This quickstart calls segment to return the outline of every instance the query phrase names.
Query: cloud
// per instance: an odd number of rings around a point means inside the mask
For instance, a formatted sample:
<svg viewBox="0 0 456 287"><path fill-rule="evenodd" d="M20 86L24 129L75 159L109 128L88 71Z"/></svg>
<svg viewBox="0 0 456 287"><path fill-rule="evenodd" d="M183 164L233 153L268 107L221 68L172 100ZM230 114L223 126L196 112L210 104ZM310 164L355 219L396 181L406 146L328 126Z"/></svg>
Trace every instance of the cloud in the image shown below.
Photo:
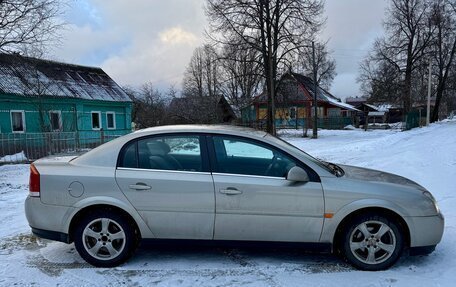
<svg viewBox="0 0 456 287"><path fill-rule="evenodd" d="M174 27L159 33L159 37L162 43L169 44L193 44L197 42L199 42L198 41L197 37L193 34L184 30L180 27Z"/></svg>
<svg viewBox="0 0 456 287"><path fill-rule="evenodd" d="M366 56L376 38L382 35L383 31L382 23L387 3L386 1L346 0L342 1L338 0L326 0L326 8L327 23L322 35L322 39L329 39L328 47L336 61L338 75L335 79L330 91L339 97L345 98L349 96L355 96L359 95L359 85L356 81L358 74L360 61Z"/></svg>
<svg viewBox="0 0 456 287"><path fill-rule="evenodd" d="M100 66L121 85L139 85L149 81L158 86L179 85L186 66L195 48L203 43L203 32L206 24L203 8L204 0L189 1L177 0L136 0L132 1L116 0L107 1L97 0L81 0L73 3L69 13L67 21L72 23L64 34L62 46L54 52L56 59L69 62L93 66Z"/></svg>
<svg viewBox="0 0 456 287"><path fill-rule="evenodd" d="M110 57L104 61L101 65L114 79L120 79L121 83L132 85L140 85L146 82L151 82L159 87L165 87L171 84L179 85L186 66L194 50L202 42L195 35L178 27L174 27L158 33L157 37L134 39L131 45L118 55Z"/></svg>
<svg viewBox="0 0 456 287"><path fill-rule="evenodd" d="M68 30L64 32L62 44L55 52L55 57L59 60L93 66L100 66L121 85L138 85L150 81L158 87L165 88L171 84L180 85L183 74L194 49L204 42L203 32L207 25L203 7L205 0L109 0L73 0L66 20L71 23ZM358 95L359 86L356 82L360 60L366 55L376 37L382 35L382 21L387 1L345 0L326 0L327 25L322 34L322 39L329 39L329 47L336 59L338 76L334 80L331 90L337 97L344 97Z"/></svg>

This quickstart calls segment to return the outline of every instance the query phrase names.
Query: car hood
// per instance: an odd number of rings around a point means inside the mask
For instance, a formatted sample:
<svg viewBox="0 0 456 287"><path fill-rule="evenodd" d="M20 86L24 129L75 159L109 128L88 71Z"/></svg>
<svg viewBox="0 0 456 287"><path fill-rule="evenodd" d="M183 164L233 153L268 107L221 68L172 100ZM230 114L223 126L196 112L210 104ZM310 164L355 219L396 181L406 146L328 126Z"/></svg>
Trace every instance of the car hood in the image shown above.
<svg viewBox="0 0 456 287"><path fill-rule="evenodd" d="M366 181L381 183L388 183L400 185L414 188L425 191L426 189L420 185L415 182L404 177L389 173L376 170L358 167L345 165L338 165L345 171L344 177L351 179Z"/></svg>

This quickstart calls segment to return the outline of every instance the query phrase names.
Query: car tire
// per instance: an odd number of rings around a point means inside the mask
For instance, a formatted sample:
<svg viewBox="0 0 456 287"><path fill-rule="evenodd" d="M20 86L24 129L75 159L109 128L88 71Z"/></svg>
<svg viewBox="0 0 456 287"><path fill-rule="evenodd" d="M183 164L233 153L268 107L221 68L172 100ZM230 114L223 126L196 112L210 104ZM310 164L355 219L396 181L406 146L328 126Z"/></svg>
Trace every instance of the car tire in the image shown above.
<svg viewBox="0 0 456 287"><path fill-rule="evenodd" d="M385 215L365 214L354 218L344 227L342 235L343 237L341 249L341 253L348 262L358 269L372 271L384 270L392 266L400 257L404 248L404 241L403 230L396 220Z"/></svg>
<svg viewBox="0 0 456 287"><path fill-rule="evenodd" d="M95 267L114 267L123 263L132 256L135 250L138 242L135 230L133 226L126 217L108 210L101 210L90 213L83 217L77 224L74 234L74 241L76 249L83 259Z"/></svg>

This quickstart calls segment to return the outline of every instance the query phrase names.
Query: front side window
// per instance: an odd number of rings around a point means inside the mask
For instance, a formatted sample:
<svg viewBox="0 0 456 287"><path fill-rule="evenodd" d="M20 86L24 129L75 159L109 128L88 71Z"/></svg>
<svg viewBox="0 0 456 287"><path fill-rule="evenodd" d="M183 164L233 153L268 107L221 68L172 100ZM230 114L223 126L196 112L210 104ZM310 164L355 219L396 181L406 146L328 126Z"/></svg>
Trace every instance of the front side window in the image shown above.
<svg viewBox="0 0 456 287"><path fill-rule="evenodd" d="M97 130L101 129L101 121L100 112L92 112L91 115L92 124L92 128L93 130Z"/></svg>
<svg viewBox="0 0 456 287"><path fill-rule="evenodd" d="M24 111L11 111L11 116L12 132L25 132L25 116Z"/></svg>
<svg viewBox="0 0 456 287"><path fill-rule="evenodd" d="M115 123L115 113L113 112L107 112L106 115L107 128L110 129L114 129L116 128Z"/></svg>
<svg viewBox="0 0 456 287"><path fill-rule="evenodd" d="M120 158L119 167L161 170L188 171L197 172L203 171L203 163L200 145L200 140L199 136L193 135L186 136L174 135L168 136L158 136L141 139L130 143L123 149L123 153Z"/></svg>
<svg viewBox="0 0 456 287"><path fill-rule="evenodd" d="M258 142L252 140L234 137L214 136L213 140L216 158L216 172L234 174L280 177L285 177L290 168L296 165L295 161L280 151Z"/></svg>
<svg viewBox="0 0 456 287"><path fill-rule="evenodd" d="M60 131L61 129L61 115L60 111L52 111L49 113L50 117L51 130L54 131Z"/></svg>

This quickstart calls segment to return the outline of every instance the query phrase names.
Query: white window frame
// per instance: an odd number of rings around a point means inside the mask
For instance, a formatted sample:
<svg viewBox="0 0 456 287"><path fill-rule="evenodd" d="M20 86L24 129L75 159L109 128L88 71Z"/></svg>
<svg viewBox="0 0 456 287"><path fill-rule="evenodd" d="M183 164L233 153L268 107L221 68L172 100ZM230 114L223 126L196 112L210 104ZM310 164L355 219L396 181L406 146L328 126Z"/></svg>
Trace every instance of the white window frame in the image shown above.
<svg viewBox="0 0 456 287"><path fill-rule="evenodd" d="M101 112L99 111L91 111L91 124L92 130L101 130L102 128L102 121ZM98 114L99 120L99 128L94 128L93 121L93 114Z"/></svg>
<svg viewBox="0 0 456 287"><path fill-rule="evenodd" d="M116 128L116 113L111 111L107 112L106 113L106 123L107 129L111 130L115 130ZM113 115L113 127L109 127L108 115L111 115L109 114Z"/></svg>
<svg viewBox="0 0 456 287"><path fill-rule="evenodd" d="M25 133L26 129L25 115L25 111L23 110L10 110L10 111L11 129L12 133ZM14 131L13 126L13 121L12 114L15 113L20 113L22 114L23 130L21 131Z"/></svg>
<svg viewBox="0 0 456 287"><path fill-rule="evenodd" d="M55 132L58 131L62 131L62 114L60 110L50 110L49 113L50 125L51 131ZM51 113L58 114L59 124L59 128L57 129L53 129L52 124L52 118Z"/></svg>
<svg viewBox="0 0 456 287"><path fill-rule="evenodd" d="M296 120L297 118L297 116L298 110L296 106L293 106L288 108L288 113L291 120ZM291 111L294 110L294 117L291 117L291 113L292 115Z"/></svg>

